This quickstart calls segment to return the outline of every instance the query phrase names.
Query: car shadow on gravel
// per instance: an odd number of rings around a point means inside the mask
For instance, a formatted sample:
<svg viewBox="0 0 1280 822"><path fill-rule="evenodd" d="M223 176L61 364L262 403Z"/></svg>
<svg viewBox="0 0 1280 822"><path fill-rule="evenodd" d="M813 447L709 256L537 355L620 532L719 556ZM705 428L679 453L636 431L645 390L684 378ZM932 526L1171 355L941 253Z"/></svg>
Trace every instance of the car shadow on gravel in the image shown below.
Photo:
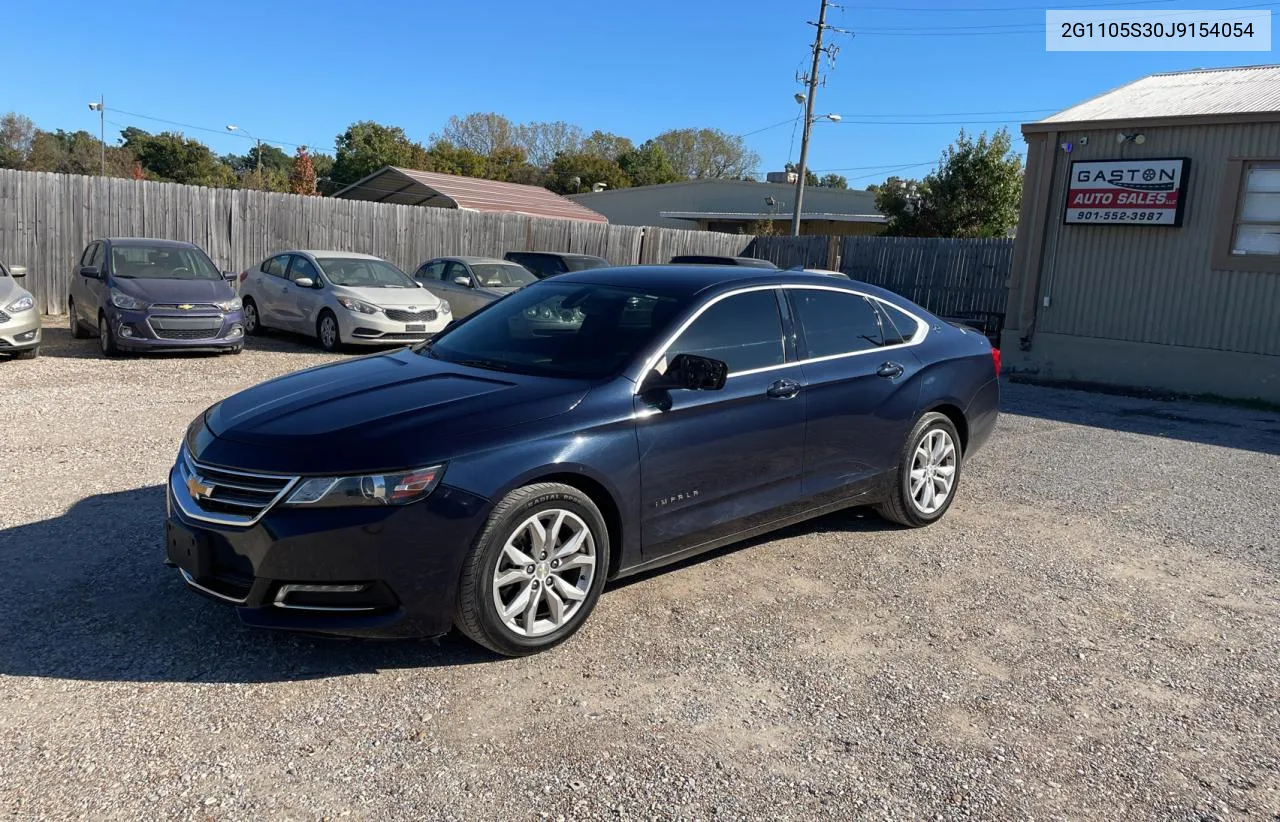
<svg viewBox="0 0 1280 822"><path fill-rule="evenodd" d="M463 665L495 661L497 657L453 636L436 641L374 642L319 638L254 630L242 626L232 609L188 591L174 570L163 566L164 487L160 486L98 495L81 500L59 517L0 530L0 603L4 603L5 629L0 635L0 675L99 681L245 683L324 678L392 669Z"/></svg>
<svg viewBox="0 0 1280 822"><path fill-rule="evenodd" d="M79 339L72 338L65 315L61 317L44 317L40 353L42 357L82 359L103 359L97 338ZM282 333L250 337L246 343L246 353L256 351L320 355L324 353L309 338ZM204 351L200 352L165 352L124 355L128 357L162 360L189 357L215 357L223 355L214 352Z"/></svg>
<svg viewBox="0 0 1280 822"><path fill-rule="evenodd" d="M1006 381L1002 388L1001 412L1077 425L1105 428L1123 432L1252 451L1272 455L1280 455L1280 413L1261 407L1187 399L1167 399L1088 391L1073 388L1053 387Z"/></svg>

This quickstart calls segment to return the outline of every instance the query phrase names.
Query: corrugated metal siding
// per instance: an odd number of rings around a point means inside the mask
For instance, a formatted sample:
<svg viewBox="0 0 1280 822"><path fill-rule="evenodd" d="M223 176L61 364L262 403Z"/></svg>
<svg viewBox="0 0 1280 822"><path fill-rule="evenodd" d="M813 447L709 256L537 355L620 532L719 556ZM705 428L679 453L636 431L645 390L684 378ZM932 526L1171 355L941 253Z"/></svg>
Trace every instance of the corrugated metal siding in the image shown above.
<svg viewBox="0 0 1280 822"><path fill-rule="evenodd" d="M1043 119L1040 123L1077 122L1092 120L1118 120L1219 114L1268 112L1280 110L1280 64L1153 74L1076 105Z"/></svg>
<svg viewBox="0 0 1280 822"><path fill-rule="evenodd" d="M1180 228L1062 225L1069 160L1106 160L1121 157L1113 131L1092 132L1088 146L1079 146L1080 133L1066 136L1076 144L1071 155L1058 151L1051 194L1050 227L1046 237L1040 294L1051 296L1051 307L1038 306L1038 330L1053 333L1264 354L1280 355L1280 276L1273 273L1217 271L1210 269L1214 226L1229 158L1280 156L1280 124L1144 128L1145 144L1123 146L1124 159L1185 156L1191 158L1184 223Z"/></svg>

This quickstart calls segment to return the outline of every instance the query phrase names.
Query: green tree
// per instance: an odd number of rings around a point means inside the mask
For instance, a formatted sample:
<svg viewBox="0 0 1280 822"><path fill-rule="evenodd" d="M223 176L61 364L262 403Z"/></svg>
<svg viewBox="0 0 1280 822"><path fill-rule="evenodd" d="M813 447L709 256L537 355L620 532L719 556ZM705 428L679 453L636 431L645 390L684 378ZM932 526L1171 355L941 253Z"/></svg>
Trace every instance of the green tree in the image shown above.
<svg viewBox="0 0 1280 822"><path fill-rule="evenodd" d="M926 182L892 176L879 185L868 186L867 190L874 193L877 210L888 218L885 233L892 236L912 236L933 237L940 236L935 213L932 209Z"/></svg>
<svg viewBox="0 0 1280 822"><path fill-rule="evenodd" d="M9 112L0 117L0 168L21 169L26 166L36 131L33 121L29 118L15 112Z"/></svg>
<svg viewBox="0 0 1280 822"><path fill-rule="evenodd" d="M558 154L580 151L585 137L583 131L580 127L561 121L552 122L531 122L517 126L514 130L514 145L523 151L528 163L539 168L548 168ZM499 150L508 147L501 146L489 153L491 157Z"/></svg>
<svg viewBox="0 0 1280 822"><path fill-rule="evenodd" d="M596 184L604 183L608 189L625 188L630 186L630 180L617 163L593 154L586 154L579 152L564 152L557 156L552 163L545 186L556 193L569 194L591 191Z"/></svg>
<svg viewBox="0 0 1280 822"><path fill-rule="evenodd" d="M332 186L331 176L334 163L334 159L332 155L317 152L309 154L317 179L317 192L323 195L330 194L337 189Z"/></svg>
<svg viewBox="0 0 1280 822"><path fill-rule="evenodd" d="M676 172L685 178L695 179L712 178L741 179L758 165L760 158L758 154L747 147L741 137L729 134L720 129L697 128L671 130L655 136L652 141L663 149Z"/></svg>
<svg viewBox="0 0 1280 822"><path fill-rule="evenodd" d="M582 153L598 156L609 160L618 161L622 155L635 149L632 139L611 133L596 130L584 139L580 148Z"/></svg>
<svg viewBox="0 0 1280 822"><path fill-rule="evenodd" d="M136 158L150 178L186 184L219 187L234 187L237 181L235 173L230 166L222 162L208 147L196 140L185 138L181 133L167 132L153 135L131 126L122 133L126 147Z"/></svg>
<svg viewBox="0 0 1280 822"><path fill-rule="evenodd" d="M845 190L849 188L847 179L841 175L833 173L829 173L822 176L817 183L818 187Z"/></svg>
<svg viewBox="0 0 1280 822"><path fill-rule="evenodd" d="M527 184L540 184L544 175L540 169L529 161L523 149L516 147L495 150L486 160L485 178L493 180Z"/></svg>
<svg viewBox="0 0 1280 822"><path fill-rule="evenodd" d="M616 163L628 178L633 186L647 186L679 181L683 178L676 172L662 147L653 141L647 141L638 148L625 149L617 158Z"/></svg>
<svg viewBox="0 0 1280 822"><path fill-rule="evenodd" d="M488 158L468 149L464 149L442 140L437 140L427 151L427 166L424 170L470 177L485 178L488 172Z"/></svg>
<svg viewBox="0 0 1280 822"><path fill-rule="evenodd" d="M349 126L336 140L336 152L330 176L332 183L338 187L348 185L386 166L426 169L431 166L427 150L420 144L409 139L402 128L386 126L370 121L360 121Z"/></svg>
<svg viewBox="0 0 1280 822"><path fill-rule="evenodd" d="M817 187L821 184L819 179L815 173L810 169L806 167L805 174L805 187ZM789 162L784 165L784 170L789 173L797 173L799 168L798 164Z"/></svg>

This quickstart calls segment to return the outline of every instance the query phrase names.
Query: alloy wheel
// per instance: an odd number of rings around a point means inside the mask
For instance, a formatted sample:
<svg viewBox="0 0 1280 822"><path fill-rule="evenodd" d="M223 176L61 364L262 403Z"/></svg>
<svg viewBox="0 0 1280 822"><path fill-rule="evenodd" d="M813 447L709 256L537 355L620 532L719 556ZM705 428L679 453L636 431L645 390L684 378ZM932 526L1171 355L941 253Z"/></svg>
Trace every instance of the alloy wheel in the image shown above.
<svg viewBox="0 0 1280 822"><path fill-rule="evenodd" d="M242 309L243 313L243 323L246 336L256 333L258 329L258 319L256 309L256 305L252 302L243 303Z"/></svg>
<svg viewBox="0 0 1280 822"><path fill-rule="evenodd" d="M509 630L522 637L541 637L555 632L573 619L588 597L596 570L596 544L590 528L578 514L562 509L549 509L533 514L512 531L505 543L494 569L492 584L492 600L498 616Z"/></svg>
<svg viewBox="0 0 1280 822"><path fill-rule="evenodd" d="M326 349L331 349L335 347L338 334L336 320L327 315L320 320L320 335L322 346Z"/></svg>
<svg viewBox="0 0 1280 822"><path fill-rule="evenodd" d="M105 355L111 354L111 345L109 325L105 317L99 318L99 336L101 352Z"/></svg>
<svg viewBox="0 0 1280 822"><path fill-rule="evenodd" d="M910 475L909 493L914 506L922 514L932 514L944 506L952 491L955 481L958 456L954 441L948 432L940 428L932 428L925 432L913 453Z"/></svg>

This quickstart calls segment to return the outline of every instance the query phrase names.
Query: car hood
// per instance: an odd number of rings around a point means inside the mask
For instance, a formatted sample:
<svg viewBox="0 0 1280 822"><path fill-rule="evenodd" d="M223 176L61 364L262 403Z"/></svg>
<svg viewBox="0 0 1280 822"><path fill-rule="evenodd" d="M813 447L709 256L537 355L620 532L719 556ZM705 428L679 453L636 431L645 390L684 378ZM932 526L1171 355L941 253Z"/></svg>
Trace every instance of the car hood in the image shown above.
<svg viewBox="0 0 1280 822"><path fill-rule="evenodd" d="M237 295L226 280L166 279L125 278L111 277L111 285L124 293L153 304L214 303L233 299Z"/></svg>
<svg viewBox="0 0 1280 822"><path fill-rule="evenodd" d="M345 286L334 286L334 295L350 296L380 307L413 308L418 310L439 308L439 298L427 290L420 288L360 288Z"/></svg>
<svg viewBox="0 0 1280 822"><path fill-rule="evenodd" d="M29 295L29 292L22 288L14 278L4 276L0 276L0 309L21 297Z"/></svg>
<svg viewBox="0 0 1280 822"><path fill-rule="evenodd" d="M586 382L510 374L454 365L405 349L348 360L287 375L238 393L210 408L203 420L212 437L197 437L190 443L198 459L212 464L273 473L344 474L417 467L450 459L462 437L517 426L566 413L577 405L590 387Z"/></svg>

